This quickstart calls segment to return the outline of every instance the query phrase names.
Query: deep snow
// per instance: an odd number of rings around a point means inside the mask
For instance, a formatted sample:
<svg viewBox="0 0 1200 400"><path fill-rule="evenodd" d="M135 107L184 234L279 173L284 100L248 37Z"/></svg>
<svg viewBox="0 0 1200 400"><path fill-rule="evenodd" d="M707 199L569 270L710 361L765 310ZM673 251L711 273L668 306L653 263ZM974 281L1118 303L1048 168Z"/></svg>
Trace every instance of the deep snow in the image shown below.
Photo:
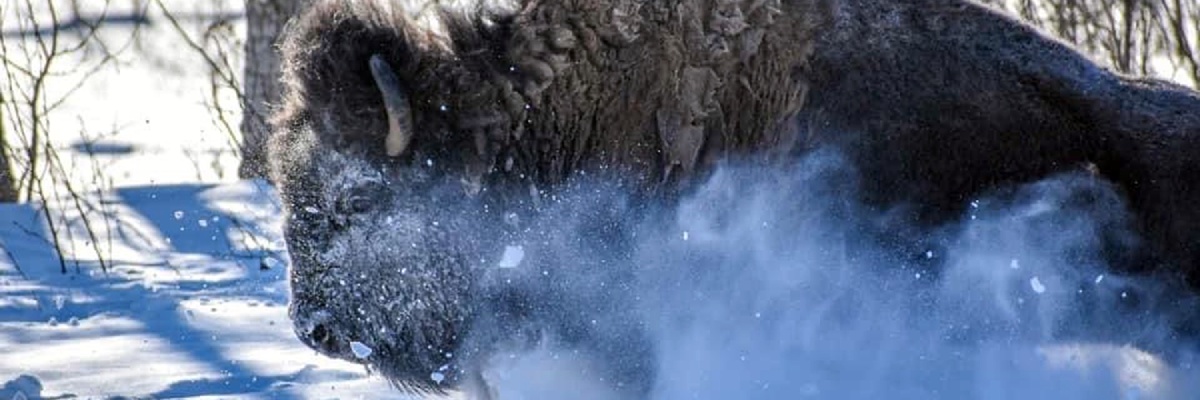
<svg viewBox="0 0 1200 400"><path fill-rule="evenodd" d="M0 240L8 254L0 259L0 378L21 384L20 375L27 375L41 384L43 396L76 395L87 398L117 396L164 398L191 397L346 398L377 397L389 389L381 380L370 378L361 367L320 357L295 340L286 312L287 293L278 228L278 209L270 191L258 182L221 185L186 185L124 188L99 201L110 205L113 251L104 255L110 273L102 273L88 244L76 231L76 242L67 246L70 274L60 274L58 260L36 209L25 205L0 205Z"/></svg>
<svg viewBox="0 0 1200 400"><path fill-rule="evenodd" d="M1197 343L1174 340L1163 326L1176 311L1155 301L1171 298L1157 284L1107 273L1095 257L1097 237L1113 219L1123 218L1119 203L1102 201L1079 205L1069 200L1082 193L1106 199L1112 192L1067 176L1029 185L1015 199L979 199L961 221L936 234L924 255L947 265L939 276L886 259L886 251L863 239L854 225L887 219L845 203L847 184L837 159L820 156L783 175L736 168L725 169L662 219L667 223L644 230L635 259L646 267L639 275L642 314L651 330L659 363L655 399L767 398L1188 399L1200 391L1200 374L1191 358ZM52 198L50 208L68 216L70 229L58 233L69 274L59 274L60 263L38 204L0 205L0 400L24 397L281 398L406 398L360 366L319 356L296 340L286 313L286 265L277 198L263 182L233 182L235 159L229 140L212 124L206 69L160 18L117 68L106 69L55 112L50 136L82 187L113 189L85 194L109 272L102 272L82 221L67 198ZM589 362L549 344L534 350L498 355L488 373L505 399L608 398L598 383L579 373ZM238 15L242 1L169 2L197 36L214 15ZM498 257L506 269L534 263L533 253L516 244ZM102 32L117 43L130 26ZM590 234L566 222L557 228L572 235ZM1132 307L1124 299L1130 294L1145 300Z"/></svg>
<svg viewBox="0 0 1200 400"><path fill-rule="evenodd" d="M1129 309L1119 299L1127 293L1159 298L1155 283L1117 276L1066 253L1092 244L1095 220L1078 216L1113 205L1102 201L1077 208L1063 199L1103 189L1069 175L1028 186L1016 201L981 205L929 256L951 260L936 280L899 264L881 264L885 251L859 239L838 209L854 205L831 201L830 171L840 167L818 156L793 170L781 173L725 168L667 217L669 223L640 231L640 311L651 330L659 363L654 399L780 398L1186 399L1200 389L1200 372L1191 366L1194 343L1174 341L1160 325L1170 309ZM359 366L318 356L294 338L286 312L287 298L278 202L269 185L257 181L231 184L129 187L92 200L107 207L113 231L99 236L112 242L112 252L104 255L110 273L101 272L77 218L71 243L65 245L70 273L63 276L38 210L28 205L0 205L0 241L7 253L0 257L0 354L1 398L45 396L187 398L404 398ZM503 399L612 398L587 373L588 361L549 343L534 350L499 354L486 375L498 385ZM584 203L604 207L606 195L593 195L553 212L567 212ZM1168 350L1170 361L1138 348L1131 342ZM602 290L584 280L573 281L577 290ZM585 236L570 221L557 228ZM537 260L510 260L518 269Z"/></svg>

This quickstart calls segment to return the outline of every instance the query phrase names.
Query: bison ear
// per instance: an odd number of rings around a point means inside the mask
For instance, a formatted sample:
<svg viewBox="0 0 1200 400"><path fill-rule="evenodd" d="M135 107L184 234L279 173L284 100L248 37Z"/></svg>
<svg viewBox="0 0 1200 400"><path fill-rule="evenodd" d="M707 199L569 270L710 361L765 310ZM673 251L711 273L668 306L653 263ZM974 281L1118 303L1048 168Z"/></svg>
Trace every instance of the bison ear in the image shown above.
<svg viewBox="0 0 1200 400"><path fill-rule="evenodd" d="M378 53L370 57L369 64L372 75L377 86L381 93L387 116L389 131L385 140L386 154L391 157L399 156L407 149L412 139L414 128L410 100L401 87L399 80L390 65Z"/></svg>

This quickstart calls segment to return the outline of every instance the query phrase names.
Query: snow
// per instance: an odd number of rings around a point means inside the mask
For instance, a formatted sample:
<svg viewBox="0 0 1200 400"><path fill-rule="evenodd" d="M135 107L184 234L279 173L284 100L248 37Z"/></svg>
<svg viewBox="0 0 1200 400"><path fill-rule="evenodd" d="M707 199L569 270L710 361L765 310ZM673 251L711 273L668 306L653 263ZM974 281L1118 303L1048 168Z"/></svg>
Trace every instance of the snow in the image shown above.
<svg viewBox="0 0 1200 400"><path fill-rule="evenodd" d="M366 345L360 342L356 341L351 341L350 343L351 349L355 356L360 359L365 359L369 357L373 353L373 349Z"/></svg>
<svg viewBox="0 0 1200 400"><path fill-rule="evenodd" d="M431 380L439 384L445 380L445 375L441 372L435 371L430 374L430 380Z"/></svg>
<svg viewBox="0 0 1200 400"><path fill-rule="evenodd" d="M185 185L118 189L114 196L125 200L110 218L126 227L113 234L114 245L108 274L103 273L81 242L75 244L78 254L67 254L72 271L77 263L82 273L59 274L57 258L33 207L26 205L0 205L0 239L8 253L0 262L0 378L14 382L34 379L42 388L39 395L183 397L216 396L221 398L298 396L355 398L392 390L380 378L368 376L361 366L321 357L296 340L287 313L286 271L277 264L261 269L262 261L286 257L278 239L278 209L269 187L257 181L218 185ZM221 217L203 228L175 218L171 207L186 206L187 213ZM252 230L263 247L246 248L237 239L250 234L239 229ZM222 205L244 203L236 214L222 210ZM266 226L247 226L250 221L266 221Z"/></svg>
<svg viewBox="0 0 1200 400"><path fill-rule="evenodd" d="M1039 278L1035 276L1030 279L1030 286L1032 290L1036 293L1041 294L1046 291L1046 287L1042 283Z"/></svg>
<svg viewBox="0 0 1200 400"><path fill-rule="evenodd" d="M506 246L500 260L497 265L500 268L507 269L519 267L525 256L524 249L522 246L516 246L511 245Z"/></svg>
<svg viewBox="0 0 1200 400"><path fill-rule="evenodd" d="M297 339L288 312L287 262L278 200L269 184L235 180L236 151L213 121L204 93L210 92L203 61L185 51L165 22L156 19L136 52L123 56L120 68L105 69L54 112L50 140L61 153L87 204L104 213L95 244L68 196L51 196L47 205L58 218L61 261L38 203L0 206L0 399L56 397L235 398L408 398L357 364L320 356ZM1061 248L1041 248L1049 243L1084 243L1069 230L1046 241L1023 216L1046 212L1044 204L1000 216L990 215L987 201L971 201L972 212L953 248L924 251L924 259L946 259L950 267L940 276L896 267L897 280L884 276L863 249L839 240L848 229L823 225L819 205L805 218L792 218L785 204L826 204L826 199L781 196L797 193L755 188L738 192L737 201L692 199L663 239L648 235L649 250L636 255L652 267L666 283L644 293L660 366L653 398L924 398L1187 399L1200 388L1200 376L1188 354L1169 361L1124 340L1047 340L1046 327L1071 315L1077 303L1065 298L1067 280L1076 274L1123 299L1130 279L1057 262ZM497 355L484 375L506 399L610 399L602 383L583 372L590 368L584 356L547 346L524 352ZM240 12L241 1L192 2L176 0L165 4L196 19L183 22L197 35L206 25L205 15ZM1106 314L1101 318L1074 323L1084 331L1133 327L1153 335L1156 319L1143 326ZM507 246L496 266L511 269L531 262L523 246ZM720 173L699 194L744 187ZM365 342L351 342L355 356L368 359L375 351ZM1104 311L1114 303L1091 299L1083 304ZM119 27L101 34L115 41L130 28ZM447 379L440 369L428 373L432 381ZM1001 331L1000 335L971 334L973 329ZM1165 348L1190 345L1167 341ZM236 102L223 90L225 104ZM1019 297L1031 289L1039 296Z"/></svg>

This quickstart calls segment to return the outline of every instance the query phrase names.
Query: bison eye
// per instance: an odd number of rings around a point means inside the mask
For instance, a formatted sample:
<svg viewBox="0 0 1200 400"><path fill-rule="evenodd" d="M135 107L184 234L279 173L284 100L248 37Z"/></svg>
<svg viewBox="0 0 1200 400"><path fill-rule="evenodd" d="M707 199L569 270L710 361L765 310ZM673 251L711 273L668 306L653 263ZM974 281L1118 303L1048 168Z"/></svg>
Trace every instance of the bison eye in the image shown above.
<svg viewBox="0 0 1200 400"><path fill-rule="evenodd" d="M370 210L373 203L371 199L359 196L355 196L347 199L345 203L345 211L351 213L364 213Z"/></svg>
<svg viewBox="0 0 1200 400"><path fill-rule="evenodd" d="M351 189L342 194L336 206L338 214L346 215L366 213L377 207L386 200L387 191L382 184L368 184L370 185L359 186Z"/></svg>

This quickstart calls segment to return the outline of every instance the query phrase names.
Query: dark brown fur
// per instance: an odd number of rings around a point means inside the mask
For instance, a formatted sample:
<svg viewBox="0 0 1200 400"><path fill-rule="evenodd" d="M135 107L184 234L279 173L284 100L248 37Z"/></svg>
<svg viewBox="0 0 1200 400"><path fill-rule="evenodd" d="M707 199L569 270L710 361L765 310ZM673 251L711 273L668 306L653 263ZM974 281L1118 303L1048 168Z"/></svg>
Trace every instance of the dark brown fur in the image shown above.
<svg viewBox="0 0 1200 400"><path fill-rule="evenodd" d="M1090 165L1124 189L1150 247L1126 267L1197 278L1200 241L1200 97L1195 92L1162 82L1123 77L1103 69L1068 46L970 0L644 0L478 1L464 9L444 10L424 1L320 1L290 29L283 46L287 95L274 120L272 171L289 211L288 240L293 259L294 316L305 321L316 310L349 311L335 291L320 288L332 267L322 258L341 238L328 219L354 226L355 184L331 184L353 178L346 170L366 170L388 183L377 203L401 196L424 198L418 188L438 188L431 173L499 205L519 204L579 172L609 171L653 193L685 186L725 157L786 161L818 146L839 146L859 169L864 202L880 209L903 206L906 223L933 225L953 218L968 201L989 191ZM427 299L447 308L446 314L421 314L397 324L438 327L409 350L396 350L390 376L416 389L436 388L421 377L446 359L420 352L421 345L458 348L476 309L465 301L478 268L467 261L476 249L455 240L451 230L431 230L440 239L423 251L450 256L414 266L434 272L420 282L425 294L386 293L410 301ZM379 53L395 70L411 102L416 130L412 144L400 158L384 155L387 118L366 60ZM300 335L326 351L346 356L345 346L319 342L346 338L332 334L313 339L313 327L297 323ZM353 272L408 259L381 253L358 267L336 266ZM372 282L400 281L386 268L359 282L368 293ZM420 211L438 204L429 200L403 203ZM400 318L381 307L376 319Z"/></svg>
<svg viewBox="0 0 1200 400"><path fill-rule="evenodd" d="M801 128L818 142L842 145L862 171L865 198L873 205L916 204L914 219L938 222L984 192L1094 164L1101 175L1116 182L1125 192L1149 245L1145 255L1121 267L1145 270L1157 269L1156 256L1165 259L1165 270L1174 278L1200 279L1200 210L1200 148L1200 94L1169 83L1121 76L1107 71L1069 47L986 7L959 0L842 0L835 26L822 37L802 74L812 87L800 118Z"/></svg>
<svg viewBox="0 0 1200 400"><path fill-rule="evenodd" d="M286 126L309 121L332 121L320 131L332 137L378 144L359 136L381 135L386 131L377 92L364 63L353 62L380 52L395 66L412 96L423 153L477 151L457 157L473 170L502 169L509 160L538 183L558 183L575 171L598 166L621 166L654 184L675 168L687 171L728 151L769 149L783 153L796 140L780 125L800 108L806 84L791 76L810 51L816 24L827 16L814 0L780 2L764 1L751 11L731 0L727 7L703 2L571 1L539 6L514 15L488 15L486 11L440 15L450 26L449 48L438 48L441 39L418 30L409 16L390 16L373 2L318 4L297 30L302 34L284 43L291 94L275 125ZM484 18L496 18L495 27L485 28ZM732 17L714 15L726 8ZM485 144L476 146L477 134Z"/></svg>

